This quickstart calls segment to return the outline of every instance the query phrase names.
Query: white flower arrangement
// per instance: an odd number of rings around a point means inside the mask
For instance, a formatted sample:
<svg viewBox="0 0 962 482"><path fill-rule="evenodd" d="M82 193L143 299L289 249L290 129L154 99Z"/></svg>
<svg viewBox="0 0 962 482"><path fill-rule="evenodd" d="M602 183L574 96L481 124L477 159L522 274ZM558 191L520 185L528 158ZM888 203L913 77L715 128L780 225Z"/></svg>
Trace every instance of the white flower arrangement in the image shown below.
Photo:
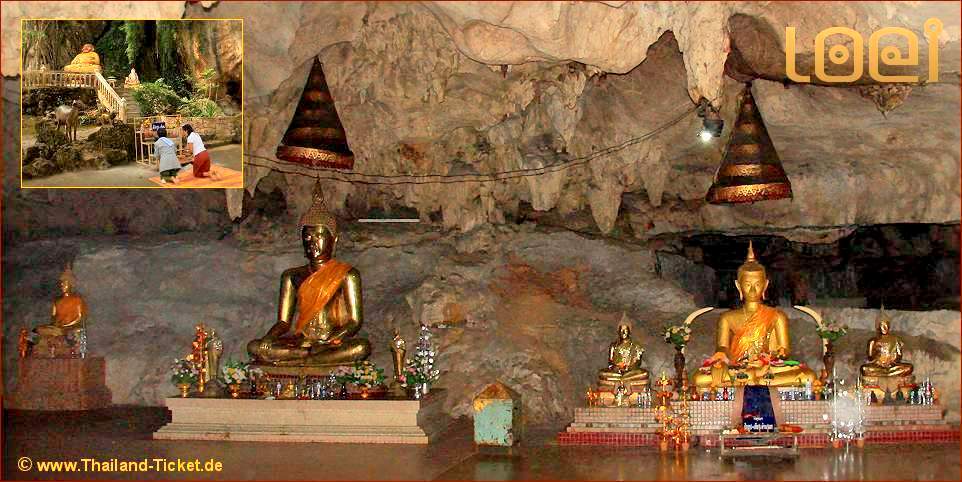
<svg viewBox="0 0 962 482"><path fill-rule="evenodd" d="M666 326L664 329L663 334L665 342L672 344L680 348L684 348L690 340L691 336L691 328L687 325L678 325L674 326Z"/></svg>
<svg viewBox="0 0 962 482"><path fill-rule="evenodd" d="M249 364L241 362L228 361L221 369L221 377L225 384L239 384L247 381L251 378Z"/></svg>

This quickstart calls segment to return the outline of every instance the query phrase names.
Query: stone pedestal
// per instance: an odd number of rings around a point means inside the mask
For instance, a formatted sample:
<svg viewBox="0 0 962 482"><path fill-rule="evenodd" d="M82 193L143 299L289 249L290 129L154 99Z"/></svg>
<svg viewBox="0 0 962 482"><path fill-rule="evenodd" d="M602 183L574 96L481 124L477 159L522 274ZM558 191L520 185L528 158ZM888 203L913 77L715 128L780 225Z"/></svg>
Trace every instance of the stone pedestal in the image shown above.
<svg viewBox="0 0 962 482"><path fill-rule="evenodd" d="M25 358L19 359L17 384L6 402L5 408L25 410L42 410L53 411L76 410L87 410L107 407L111 405L111 394L105 383L105 360L101 357L81 358Z"/></svg>
<svg viewBox="0 0 962 482"><path fill-rule="evenodd" d="M167 398L166 405L172 414L172 421L153 434L154 439L284 442L396 443L401 444L427 444L447 426L448 420L441 411L441 404L444 398L444 392L437 389L421 400L394 399L374 400L294 400Z"/></svg>

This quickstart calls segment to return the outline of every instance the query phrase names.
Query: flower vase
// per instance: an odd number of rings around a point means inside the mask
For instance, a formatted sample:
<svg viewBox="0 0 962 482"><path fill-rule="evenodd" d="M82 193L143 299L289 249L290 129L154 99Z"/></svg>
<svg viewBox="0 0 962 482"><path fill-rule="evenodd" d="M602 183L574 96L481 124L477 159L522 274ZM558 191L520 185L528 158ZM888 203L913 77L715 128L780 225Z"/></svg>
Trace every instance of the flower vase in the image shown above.
<svg viewBox="0 0 962 482"><path fill-rule="evenodd" d="M422 386L424 385L419 383L407 388L407 393L409 398L415 400L420 400L423 395L423 389Z"/></svg>
<svg viewBox="0 0 962 482"><path fill-rule="evenodd" d="M833 341L824 338L824 349L823 358L824 372L821 381L824 383L832 377L834 368L834 350Z"/></svg>
<svg viewBox="0 0 962 482"><path fill-rule="evenodd" d="M187 398L191 385L190 383L178 383L176 385L180 392L180 397L183 398Z"/></svg>
<svg viewBox="0 0 962 482"><path fill-rule="evenodd" d="M676 373L676 380L675 384L676 388L679 392L682 390L683 383L687 378L685 370L686 362L684 351L684 346L675 345L676 351L674 358L674 366Z"/></svg>
<svg viewBox="0 0 962 482"><path fill-rule="evenodd" d="M430 386L429 383L425 382L426 383L421 384L422 395L426 395L428 394L430 390Z"/></svg>
<svg viewBox="0 0 962 482"><path fill-rule="evenodd" d="M238 383L232 383L228 384L228 389L231 397L236 399L240 397L241 387L242 386Z"/></svg>

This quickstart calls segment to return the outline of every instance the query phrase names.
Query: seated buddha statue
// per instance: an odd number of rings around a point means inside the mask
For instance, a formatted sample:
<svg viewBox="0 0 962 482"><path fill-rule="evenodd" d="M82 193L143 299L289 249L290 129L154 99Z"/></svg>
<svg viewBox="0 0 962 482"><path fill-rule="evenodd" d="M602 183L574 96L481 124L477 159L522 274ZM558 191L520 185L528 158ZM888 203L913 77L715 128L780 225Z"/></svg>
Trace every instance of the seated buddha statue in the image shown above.
<svg viewBox="0 0 962 482"><path fill-rule="evenodd" d="M863 384L868 387L877 387L883 384L885 389L896 389L900 386L908 385L914 382L913 371L913 365L902 361L902 351L904 344L899 337L890 333L890 320L884 313L884 306L876 319L877 335L868 342L868 361L859 368Z"/></svg>
<svg viewBox="0 0 962 482"><path fill-rule="evenodd" d="M616 392L619 386L624 386L631 393L636 393L649 384L649 372L640 365L644 351L643 347L631 339L631 332L627 317L623 316L618 328L618 339L609 345L608 366L604 369L600 370L598 376L598 388L607 391Z"/></svg>
<svg viewBox="0 0 962 482"><path fill-rule="evenodd" d="M80 53L67 65L63 67L64 72L79 73L97 73L101 72L101 68L99 55L95 52L93 44L84 44Z"/></svg>
<svg viewBox="0 0 962 482"><path fill-rule="evenodd" d="M801 386L807 381L815 382L817 377L811 369L803 366L788 366L783 361L788 358L790 350L788 319L784 311L762 304L769 283L764 267L756 259L750 242L746 260L738 269L735 284L740 297L744 302L742 306L723 313L718 322L715 353L705 363L705 367L696 371L692 377L693 384L700 389L740 385Z"/></svg>
<svg viewBox="0 0 962 482"><path fill-rule="evenodd" d="M61 296L54 301L51 312L51 323L37 326L33 330L37 337L35 344L30 351L34 356L47 357L53 357L70 356L68 337L72 343L77 331L83 328L87 313L87 306L82 296L75 292L77 281L69 264L60 276L59 284L61 291Z"/></svg>
<svg viewBox="0 0 962 482"><path fill-rule="evenodd" d="M278 320L264 336L248 343L247 349L254 362L278 366L315 367L344 365L366 359L372 350L367 339L354 337L363 322L361 280L359 271L347 263L334 259L333 255L338 233L335 219L325 208L318 185L315 189L313 204L301 219L301 238L308 264L288 269L281 274Z"/></svg>
<svg viewBox="0 0 962 482"><path fill-rule="evenodd" d="M139 77L134 68L132 67L129 74L124 81L125 88L137 88L140 84Z"/></svg>

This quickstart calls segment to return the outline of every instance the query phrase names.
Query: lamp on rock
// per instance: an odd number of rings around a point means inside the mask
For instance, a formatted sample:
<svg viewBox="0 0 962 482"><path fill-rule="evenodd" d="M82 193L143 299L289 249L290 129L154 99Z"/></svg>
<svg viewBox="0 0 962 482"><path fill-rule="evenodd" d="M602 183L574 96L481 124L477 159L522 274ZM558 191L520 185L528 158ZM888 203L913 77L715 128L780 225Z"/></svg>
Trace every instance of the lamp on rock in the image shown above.
<svg viewBox="0 0 962 482"><path fill-rule="evenodd" d="M348 145L345 131L340 121L320 61L315 57L307 82L289 127L276 151L277 158L287 161L319 167L328 167L342 169L353 169L354 155Z"/></svg>
<svg viewBox="0 0 962 482"><path fill-rule="evenodd" d="M754 202L759 201L792 198L792 188L751 93L751 84L747 83L743 92L739 112L722 161L706 197L706 201L713 204Z"/></svg>

